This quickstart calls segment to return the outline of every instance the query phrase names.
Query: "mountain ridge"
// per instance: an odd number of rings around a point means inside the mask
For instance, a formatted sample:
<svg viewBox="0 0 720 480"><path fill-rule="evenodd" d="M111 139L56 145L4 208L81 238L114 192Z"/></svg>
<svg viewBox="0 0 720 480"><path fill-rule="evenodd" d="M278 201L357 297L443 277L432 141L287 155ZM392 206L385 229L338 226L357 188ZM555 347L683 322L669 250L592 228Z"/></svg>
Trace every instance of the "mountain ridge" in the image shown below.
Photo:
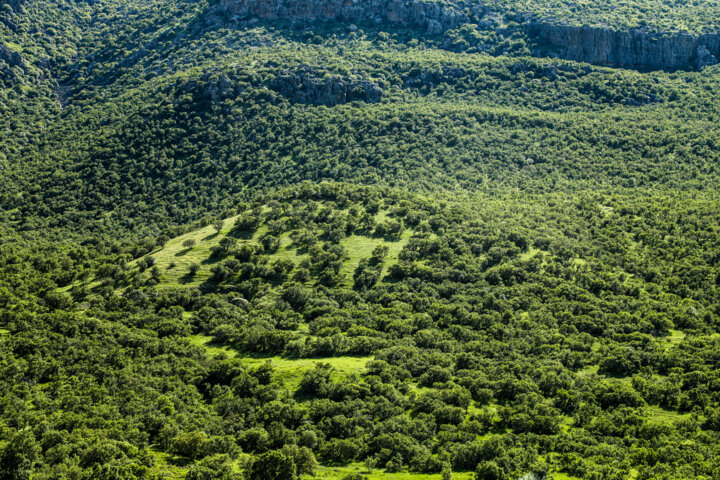
<svg viewBox="0 0 720 480"><path fill-rule="evenodd" d="M716 64L720 51L720 33L703 33L651 32L641 29L617 29L583 26L563 25L561 21L544 19L532 14L512 14L513 19L520 22L515 26L496 25L505 13L480 3L468 2L431 2L420 0L363 0L350 2L343 0L308 0L301 2L289 0L220 0L207 12L210 16L223 15L233 22L252 19L283 20L302 22L344 23L349 26L358 22L410 27L432 36L463 25L472 25L482 30L488 27L523 33L536 45L535 51L549 53L561 58L606 66L646 70L657 69L699 69Z"/></svg>

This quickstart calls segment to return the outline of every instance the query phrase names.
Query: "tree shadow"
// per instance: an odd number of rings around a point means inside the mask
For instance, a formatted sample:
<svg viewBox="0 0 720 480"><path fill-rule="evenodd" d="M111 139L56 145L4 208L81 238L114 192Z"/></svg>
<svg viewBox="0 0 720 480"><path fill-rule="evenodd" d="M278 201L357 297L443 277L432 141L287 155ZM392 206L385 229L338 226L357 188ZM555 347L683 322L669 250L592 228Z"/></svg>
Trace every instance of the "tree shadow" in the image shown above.
<svg viewBox="0 0 720 480"><path fill-rule="evenodd" d="M193 464L195 462L189 458L176 455L168 455L166 458L166 462L171 465L178 467L186 467Z"/></svg>
<svg viewBox="0 0 720 480"><path fill-rule="evenodd" d="M292 398L297 402L299 403L308 402L313 400L317 397L316 396L309 393L303 392L302 392L298 389L292 394Z"/></svg>
<svg viewBox="0 0 720 480"><path fill-rule="evenodd" d="M402 240L402 235L405 231L398 233L378 233L373 231L367 236L374 239L381 239L387 242L394 243Z"/></svg>
<svg viewBox="0 0 720 480"><path fill-rule="evenodd" d="M200 289L205 292L216 292L220 293L221 291L219 282L213 278L212 274L210 277L209 277L199 285Z"/></svg>
<svg viewBox="0 0 720 480"><path fill-rule="evenodd" d="M248 240L252 239L258 229L243 229L233 228L227 235L235 238L244 240Z"/></svg>
<svg viewBox="0 0 720 480"><path fill-rule="evenodd" d="M297 255L304 255L309 253L311 247L317 245L317 243L314 243L309 245L307 244L291 244L286 247L286 250L289 250L294 247L296 251Z"/></svg>
<svg viewBox="0 0 720 480"><path fill-rule="evenodd" d="M211 254L211 255L204 259L200 262L202 265L211 265L219 262L225 258L227 258L227 255L222 256L220 255L215 255Z"/></svg>
<svg viewBox="0 0 720 480"><path fill-rule="evenodd" d="M394 277L389 273L384 274L386 275L380 277L376 285L381 283L396 284L402 281L403 279L398 278Z"/></svg>
<svg viewBox="0 0 720 480"><path fill-rule="evenodd" d="M178 281L181 285L185 285L190 283L194 281L197 274L193 274L189 272L187 272L187 273L179 278Z"/></svg>

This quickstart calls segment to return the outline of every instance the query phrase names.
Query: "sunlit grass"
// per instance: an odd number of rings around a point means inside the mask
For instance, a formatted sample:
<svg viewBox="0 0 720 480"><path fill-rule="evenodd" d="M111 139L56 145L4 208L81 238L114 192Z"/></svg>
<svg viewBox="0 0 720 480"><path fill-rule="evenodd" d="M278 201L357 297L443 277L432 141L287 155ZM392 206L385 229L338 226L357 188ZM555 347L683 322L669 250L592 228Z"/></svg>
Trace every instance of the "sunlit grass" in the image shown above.
<svg viewBox="0 0 720 480"><path fill-rule="evenodd" d="M211 256L211 249L219 244L222 239L226 237L234 225L237 215L224 220L224 227L219 233L210 225L169 240L162 248L149 254L156 260L156 265L162 273L163 278L162 285L167 287L180 286L199 286L210 278L212 265ZM195 275L189 276L190 265L195 263L201 266ZM188 239L197 242L194 247L188 248L183 245ZM138 261L133 261L130 266L135 266Z"/></svg>
<svg viewBox="0 0 720 480"><path fill-rule="evenodd" d="M236 350L230 346L213 344L211 336L203 335L194 335L187 337L191 344L204 348L210 357L223 354L232 358L240 358L241 362L249 367L254 367L269 361L273 368L275 377L287 389L292 392L296 391L302 379L304 372L313 369L318 363L329 363L334 369L332 379L335 381L342 380L353 374L360 375L366 372L365 367L368 362L372 360L373 356L349 356L305 358L296 359L277 356L246 355Z"/></svg>
<svg viewBox="0 0 720 480"><path fill-rule="evenodd" d="M212 275L211 270L216 261L212 257L212 248L218 245L230 232L238 216L225 218L223 228L219 233L210 225L174 238L168 241L163 247L147 254L155 259L155 264L162 274L160 287L197 287L208 281ZM362 258L369 258L376 247L383 245L389 249L385 259L381 278L387 274L388 268L397 263L399 253L415 232L407 228L398 239L394 240L378 237L359 235L352 235L339 242L347 252L347 257L339 273L345 275L347 286L352 285L352 276ZM297 267L307 255L298 252L291 239L291 232L285 232L278 236L280 245L276 252L266 254L269 261L284 259L291 260ZM267 226L261 225L249 239L238 239L238 245L245 244L259 245L259 240L267 231ZM382 222L389 218L384 210L376 214L375 221ZM191 264L198 264L199 268L195 275L189 275ZM190 248L183 245L187 240L193 240L196 244ZM139 259L130 262L130 268L137 268ZM92 288L100 284L94 279L87 285Z"/></svg>
<svg viewBox="0 0 720 480"><path fill-rule="evenodd" d="M270 357L254 356L241 357L241 361L246 365L251 366L256 366L269 361L274 370L275 378L281 382L290 392L295 392L299 386L305 372L314 368L320 363L328 363L335 369L331 378L335 381L342 380L353 374L359 375L366 372L365 367L368 362L372 360L373 356L360 356L356 357L352 356L294 359L275 356Z"/></svg>
<svg viewBox="0 0 720 480"><path fill-rule="evenodd" d="M214 357L214 356L223 354L229 357L233 357L237 356L237 351L228 346L222 345L217 345L212 343L213 337L204 335L193 335L188 338L191 344L204 348L208 356Z"/></svg>
<svg viewBox="0 0 720 480"><path fill-rule="evenodd" d="M688 411L682 413L665 409L658 406L650 406L645 409L645 411L650 420L655 422L667 424L672 424L682 420L690 419L691 415Z"/></svg>
<svg viewBox="0 0 720 480"><path fill-rule="evenodd" d="M441 480L441 473L428 474L409 472L389 472L379 469L373 469L369 474L367 468L361 463L355 462L344 466L320 466L317 471L315 476L303 475L302 480L318 479L323 480L340 480L350 474L360 474L364 476L369 480ZM453 475L453 480L473 480L475 475L471 472L455 472Z"/></svg>
<svg viewBox="0 0 720 480"><path fill-rule="evenodd" d="M346 282L352 285L352 277L355 270L363 258L369 258L376 247L384 245L388 247L388 253L385 259L381 274L381 278L386 274L389 267L397 262L399 252L407 243L408 239L412 236L412 232L406 231L398 241L389 241L376 237L368 237L355 235L348 237L340 242L346 250L348 254L348 258L341 269L340 273L346 275Z"/></svg>
<svg viewBox="0 0 720 480"><path fill-rule="evenodd" d="M157 478L165 480L181 480L186 477L189 467L189 461L181 457L178 457L168 453L154 450L153 453L155 460L154 464L150 470L152 478Z"/></svg>
<svg viewBox="0 0 720 480"><path fill-rule="evenodd" d="M686 336L684 332L677 330L671 329L669 336L665 337L665 341L667 346L676 346L684 340Z"/></svg>

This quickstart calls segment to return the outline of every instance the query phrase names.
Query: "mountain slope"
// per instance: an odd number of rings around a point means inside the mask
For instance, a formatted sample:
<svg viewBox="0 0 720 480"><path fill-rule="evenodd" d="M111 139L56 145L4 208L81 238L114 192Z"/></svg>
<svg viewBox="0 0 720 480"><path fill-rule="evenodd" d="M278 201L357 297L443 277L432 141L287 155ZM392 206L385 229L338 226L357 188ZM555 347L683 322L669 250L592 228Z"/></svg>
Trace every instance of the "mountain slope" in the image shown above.
<svg viewBox="0 0 720 480"><path fill-rule="evenodd" d="M719 322L720 254L717 189L720 160L716 1L569 2L369 0L339 1L14 0L0 4L0 478L19 479L357 480L362 479L709 479L717 477L720 437Z"/></svg>
<svg viewBox="0 0 720 480"><path fill-rule="evenodd" d="M167 454L185 457L197 466L233 464L253 476L249 461L261 462L263 451L281 449L300 472L312 472L314 456L324 465L366 460L372 469L439 472L447 462L460 473L495 469L512 479L534 470L583 478L593 475L648 478L661 471L702 473L713 466L710 453L717 440L715 391L705 386L716 379L718 257L702 253L717 251L716 199L687 197L681 210L670 197L601 195L570 198L553 194L523 200L484 198L443 204L394 191L335 184L304 184L269 196L222 220L202 222L175 238L136 251L137 260L123 252L106 257L93 273L31 307L12 296L5 300L8 335L2 341L11 358L28 362L22 374L38 383L29 390L9 389L13 405L38 396L65 406L56 417L35 409L19 414L17 423L35 415L60 432L67 415L118 409L121 428L113 439L105 423L83 426L84 436L111 452L100 461L91 446L66 436L81 457L80 468L166 469ZM672 448L688 439L685 461L646 463L636 452ZM81 344L84 353L47 364L57 351ZM57 465L43 455L38 470L73 468L71 459ZM81 375L82 383L67 390L68 375ZM107 392L101 397L80 401L95 388ZM142 383L128 382L124 375L140 375ZM89 357L107 351L100 364ZM607 464L609 445L617 464ZM125 405L130 391L137 400ZM646 433L664 431L661 439Z"/></svg>

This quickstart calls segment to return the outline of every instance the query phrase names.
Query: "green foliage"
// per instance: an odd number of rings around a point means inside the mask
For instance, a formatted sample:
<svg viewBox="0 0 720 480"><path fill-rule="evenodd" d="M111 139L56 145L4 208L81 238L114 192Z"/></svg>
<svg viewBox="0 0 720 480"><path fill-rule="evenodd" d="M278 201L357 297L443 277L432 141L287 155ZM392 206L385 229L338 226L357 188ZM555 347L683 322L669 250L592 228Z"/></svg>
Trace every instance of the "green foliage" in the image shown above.
<svg viewBox="0 0 720 480"><path fill-rule="evenodd" d="M719 471L720 231L716 194L720 161L717 67L700 72L631 72L527 56L530 48L511 23L525 13L551 15L569 23L698 31L716 24L716 4L496 2L510 33L491 33L465 26L436 37L364 24L349 33L330 25L301 29L248 22L231 29L205 22L209 1L8 1L0 9L0 45L23 63L0 62L0 475L9 479L80 478L296 479L301 476L410 479L623 478L710 478ZM278 78L296 75L306 80L303 87L374 84L382 93L377 101L303 102L278 87Z"/></svg>
<svg viewBox="0 0 720 480"><path fill-rule="evenodd" d="M227 456L220 455L208 457L203 459L191 468L184 479L189 480L226 480L241 479L239 475L233 473L232 468L232 464Z"/></svg>
<svg viewBox="0 0 720 480"><path fill-rule="evenodd" d="M39 459L41 450L30 430L24 429L13 434L4 446L0 455L0 471L3 477L12 480L28 480L30 479L36 463Z"/></svg>
<svg viewBox="0 0 720 480"><path fill-rule="evenodd" d="M319 470L314 459L348 468L357 460L392 474L442 473L442 469L504 479L560 471L578 478L601 474L621 477L648 464L650 452L692 437L697 457L685 456L669 469L701 471L718 434L716 393L706 388L715 381L717 271L714 217L718 200L695 195L545 194L528 198L485 196L449 203L411 196L407 192L336 184L303 184L264 198L264 208L257 209L253 236L230 236L232 216L226 231L215 234L209 224L168 240L164 247L131 262L132 252L147 253L147 245L29 246L19 233L8 232L2 251L2 290L5 362L2 366L8 404L2 459L7 475L45 474L50 467L106 474L108 468L127 473L156 468L144 452L151 446L190 462L189 478L226 478L241 449L249 455L238 467L250 476L272 467L278 475L304 475ZM193 248L196 264L222 274L184 287L165 277L185 238L207 238ZM339 243L307 246L300 232L323 232L340 223L348 235ZM373 284L325 280L347 269L377 272ZM402 240L374 238L375 225L392 221L405 225ZM275 252L261 247L259 239L270 230L283 242ZM77 465L56 446L70 445L79 452ZM597 445L612 445L618 464L608 468L607 453ZM302 283L287 273L301 269L308 273ZM202 243L224 244L219 257ZM619 438L630 438L643 447L620 446ZM29 410L19 407L30 399L41 408ZM63 416L53 417L51 405L62 405ZM68 429L65 416L72 414L78 424ZM120 412L100 421L103 411ZM33 383L17 382L19 374Z"/></svg>
<svg viewBox="0 0 720 480"><path fill-rule="evenodd" d="M297 478L296 466L292 458L288 457L282 453L277 451L271 451L262 455L255 461L251 467L249 475L249 480L295 480Z"/></svg>

